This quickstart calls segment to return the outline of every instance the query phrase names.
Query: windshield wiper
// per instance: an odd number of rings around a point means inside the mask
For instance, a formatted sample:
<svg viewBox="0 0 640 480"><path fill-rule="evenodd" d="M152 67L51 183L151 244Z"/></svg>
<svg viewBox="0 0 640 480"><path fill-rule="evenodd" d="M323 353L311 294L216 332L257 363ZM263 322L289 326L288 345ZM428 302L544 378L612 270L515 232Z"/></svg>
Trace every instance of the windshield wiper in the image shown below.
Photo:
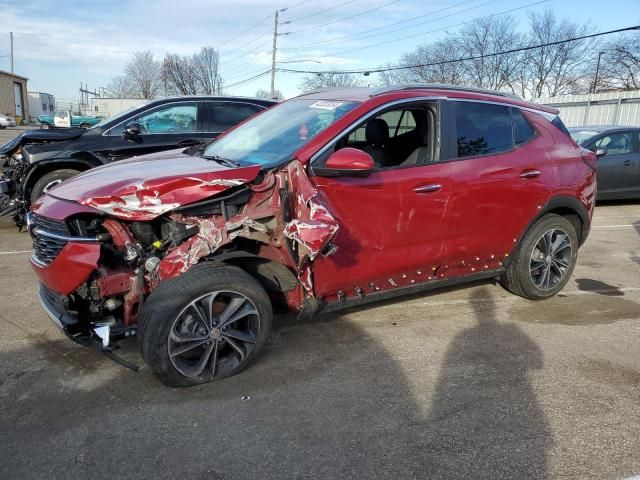
<svg viewBox="0 0 640 480"><path fill-rule="evenodd" d="M209 156L203 155L203 159L204 158L208 160L212 160L230 167L239 167L240 163L233 160L228 159L218 156Z"/></svg>

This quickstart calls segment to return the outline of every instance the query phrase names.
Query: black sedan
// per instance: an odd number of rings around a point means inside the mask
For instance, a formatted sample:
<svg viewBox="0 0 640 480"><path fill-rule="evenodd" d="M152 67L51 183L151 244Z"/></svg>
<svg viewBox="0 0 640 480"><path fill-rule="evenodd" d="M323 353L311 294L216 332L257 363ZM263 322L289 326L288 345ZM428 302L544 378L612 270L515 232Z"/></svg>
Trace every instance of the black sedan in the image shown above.
<svg viewBox="0 0 640 480"><path fill-rule="evenodd" d="M276 103L269 100L239 97L214 97L192 96L165 98L150 101L123 112L88 129L77 128L27 131L6 144L0 147L0 215L12 214L19 226L31 203L54 186L82 171L122 159L177 148L195 147L209 142L226 130Z"/></svg>
<svg viewBox="0 0 640 480"><path fill-rule="evenodd" d="M597 172L598 200L640 198L640 127L610 126L586 126L568 128L572 137L579 145L595 152L598 157L597 166Z"/></svg>

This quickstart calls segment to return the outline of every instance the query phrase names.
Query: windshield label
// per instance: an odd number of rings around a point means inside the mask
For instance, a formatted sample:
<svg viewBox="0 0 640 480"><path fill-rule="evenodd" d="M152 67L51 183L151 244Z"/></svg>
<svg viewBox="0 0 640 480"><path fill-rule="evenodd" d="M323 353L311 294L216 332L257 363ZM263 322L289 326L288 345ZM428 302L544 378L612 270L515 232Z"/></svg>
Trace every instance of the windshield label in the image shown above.
<svg viewBox="0 0 640 480"><path fill-rule="evenodd" d="M326 110L334 110L345 103L346 102L326 101L318 101L308 106L311 108L321 109Z"/></svg>

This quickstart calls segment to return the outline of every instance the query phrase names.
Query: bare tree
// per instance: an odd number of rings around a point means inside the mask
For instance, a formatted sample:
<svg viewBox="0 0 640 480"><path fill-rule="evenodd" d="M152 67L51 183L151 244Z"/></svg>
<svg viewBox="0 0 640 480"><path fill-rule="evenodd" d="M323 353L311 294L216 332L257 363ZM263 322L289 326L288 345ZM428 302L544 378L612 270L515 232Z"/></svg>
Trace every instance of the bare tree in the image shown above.
<svg viewBox="0 0 640 480"><path fill-rule="evenodd" d="M132 86L128 78L124 75L120 75L112 78L107 87L105 92L109 97L116 98L133 98L134 94Z"/></svg>
<svg viewBox="0 0 640 480"><path fill-rule="evenodd" d="M143 52L135 52L132 58L125 67L125 74L132 87L135 94L142 98L148 99L156 97L161 90L162 80L162 68L160 63L154 59L153 54L149 51Z"/></svg>
<svg viewBox="0 0 640 480"><path fill-rule="evenodd" d="M561 43L534 49L527 52L523 57L522 69L519 73L521 90L528 91L531 97L554 96L567 93L584 93L584 77L589 75L593 61L592 54L595 49L595 41L587 39ZM529 13L529 31L527 41L528 45L536 45L552 43L589 34L593 29L588 25L579 26L566 19L559 20L552 11L548 9L541 13Z"/></svg>
<svg viewBox="0 0 640 480"><path fill-rule="evenodd" d="M515 53L508 53L497 55L492 54L518 48L523 43L521 35L516 31L516 23L512 17L498 17L494 16L477 19L463 27L452 43L450 50L460 58L474 57L474 59L461 62L459 65L462 70L462 76L464 83L483 88L502 90L509 86L515 73L522 62L521 54Z"/></svg>
<svg viewBox="0 0 640 480"><path fill-rule="evenodd" d="M629 34L620 36L603 47L604 54L602 58L600 80L598 81L598 85L610 88L635 89L640 88L640 32L634 32Z"/></svg>
<svg viewBox="0 0 640 480"><path fill-rule="evenodd" d="M321 73L306 75L298 86L304 91L322 88L339 87L347 88L352 87L362 86L363 83L353 74L334 72L329 72L325 73Z"/></svg>
<svg viewBox="0 0 640 480"><path fill-rule="evenodd" d="M260 89L256 91L255 96L256 98L277 100L279 101L284 99L284 97L283 93L279 90L275 90L274 92L274 96L272 97L269 91L265 89Z"/></svg>
<svg viewBox="0 0 640 480"><path fill-rule="evenodd" d="M193 67L195 77L197 80L200 93L208 95L218 95L222 94L223 83L221 75L219 73L219 52L212 46L202 47L200 52L193 55L191 62Z"/></svg>
<svg viewBox="0 0 640 480"><path fill-rule="evenodd" d="M194 95L198 94L198 79L196 75L196 70L190 57L184 57L177 54L167 54L164 59L162 69L162 75L168 92L175 93L182 95Z"/></svg>
<svg viewBox="0 0 640 480"><path fill-rule="evenodd" d="M456 85L464 83L464 65L460 62L451 62L460 56L456 37L450 36L437 42L420 46L413 52L402 54L399 66L407 65L409 68L383 72L379 75L381 83L386 86L401 83L423 82L430 83L440 83Z"/></svg>

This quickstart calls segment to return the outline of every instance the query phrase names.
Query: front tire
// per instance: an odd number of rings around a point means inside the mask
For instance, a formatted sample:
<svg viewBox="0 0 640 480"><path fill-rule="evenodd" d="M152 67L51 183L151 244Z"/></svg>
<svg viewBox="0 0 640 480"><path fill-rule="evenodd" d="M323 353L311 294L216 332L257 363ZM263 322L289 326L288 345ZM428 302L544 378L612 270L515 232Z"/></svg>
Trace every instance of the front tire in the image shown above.
<svg viewBox="0 0 640 480"><path fill-rule="evenodd" d="M169 387L183 387L201 384L238 374L250 365L263 348L271 328L273 313L268 295L255 279L239 268L205 262L196 266L181 276L161 283L150 295L144 304L138 327L139 343L145 362L160 381Z"/></svg>
<svg viewBox="0 0 640 480"><path fill-rule="evenodd" d="M548 298L559 292L569 280L576 264L579 243L574 225L567 218L554 214L547 214L534 223L525 234L515 255L501 279L502 285L511 292L519 296L532 300L539 300Z"/></svg>
<svg viewBox="0 0 640 480"><path fill-rule="evenodd" d="M52 188L66 180L80 173L80 170L68 169L60 169L48 173L41 177L34 185L31 191L30 200L32 204L40 197L46 193Z"/></svg>
<svg viewBox="0 0 640 480"><path fill-rule="evenodd" d="M90 127L91 125L87 123L82 123L78 126L81 128L85 128L85 129Z"/></svg>
<svg viewBox="0 0 640 480"><path fill-rule="evenodd" d="M43 122L40 124L40 128L45 129L50 129L51 127L51 125L47 122Z"/></svg>

